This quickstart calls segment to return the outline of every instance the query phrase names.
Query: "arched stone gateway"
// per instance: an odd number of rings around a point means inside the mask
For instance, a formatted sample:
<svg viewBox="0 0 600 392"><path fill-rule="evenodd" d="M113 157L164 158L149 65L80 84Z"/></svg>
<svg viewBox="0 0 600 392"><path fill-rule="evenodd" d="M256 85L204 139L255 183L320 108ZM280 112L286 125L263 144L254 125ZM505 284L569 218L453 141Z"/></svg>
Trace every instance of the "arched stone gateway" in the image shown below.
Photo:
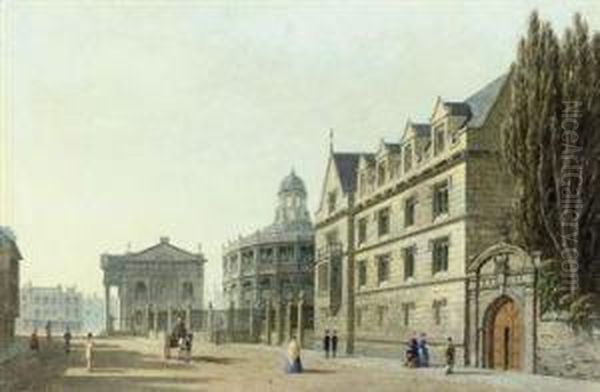
<svg viewBox="0 0 600 392"><path fill-rule="evenodd" d="M538 307L535 291L536 283L536 260L520 248L506 243L500 243L488 248L472 260L468 268L467 297L467 325L466 337L469 364L481 367L509 370L535 371L536 328Z"/></svg>
<svg viewBox="0 0 600 392"><path fill-rule="evenodd" d="M509 370L507 369L521 370L523 361L523 325L522 314L514 300L507 296L501 296L488 307L485 317L485 324L484 351L487 358L487 362L490 368Z"/></svg>

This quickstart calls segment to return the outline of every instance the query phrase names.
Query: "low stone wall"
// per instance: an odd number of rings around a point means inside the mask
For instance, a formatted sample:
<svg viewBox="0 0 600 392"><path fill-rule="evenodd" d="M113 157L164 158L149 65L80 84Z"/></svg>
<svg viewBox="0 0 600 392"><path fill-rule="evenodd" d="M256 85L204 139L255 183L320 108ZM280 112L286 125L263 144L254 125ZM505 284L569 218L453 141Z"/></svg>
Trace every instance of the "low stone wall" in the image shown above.
<svg viewBox="0 0 600 392"><path fill-rule="evenodd" d="M536 356L538 373L558 376L600 380L600 327L596 327L590 332L576 332L568 326L565 322L556 320L539 321L538 328L538 340Z"/></svg>

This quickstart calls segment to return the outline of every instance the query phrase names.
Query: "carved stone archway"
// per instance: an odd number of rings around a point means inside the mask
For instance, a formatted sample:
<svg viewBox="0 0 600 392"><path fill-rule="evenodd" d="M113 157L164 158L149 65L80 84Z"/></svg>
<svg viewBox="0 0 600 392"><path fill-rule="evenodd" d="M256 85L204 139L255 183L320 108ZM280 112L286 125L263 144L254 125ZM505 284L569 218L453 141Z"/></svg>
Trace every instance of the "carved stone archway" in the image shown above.
<svg viewBox="0 0 600 392"><path fill-rule="evenodd" d="M515 245L504 243L499 243L487 248L471 261L468 267L468 281L467 308L468 326L466 332L468 362L474 366L535 372L535 361L537 298L535 292L537 277L534 257Z"/></svg>

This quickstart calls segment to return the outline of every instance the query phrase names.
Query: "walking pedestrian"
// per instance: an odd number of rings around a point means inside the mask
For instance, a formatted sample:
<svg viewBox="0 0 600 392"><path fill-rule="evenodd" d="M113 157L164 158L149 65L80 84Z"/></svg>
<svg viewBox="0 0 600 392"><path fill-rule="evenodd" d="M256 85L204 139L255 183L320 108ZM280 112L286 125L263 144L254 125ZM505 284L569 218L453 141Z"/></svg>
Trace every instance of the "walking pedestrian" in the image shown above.
<svg viewBox="0 0 600 392"><path fill-rule="evenodd" d="M409 341L407 350L406 351L406 365L409 367L414 368L418 367L418 342L416 338L411 338Z"/></svg>
<svg viewBox="0 0 600 392"><path fill-rule="evenodd" d="M191 356L192 346L193 336L192 332L189 332L186 337L185 344L185 357L186 361L188 364L191 360Z"/></svg>
<svg viewBox="0 0 600 392"><path fill-rule="evenodd" d="M331 339L331 345L332 357L335 358L336 358L337 348L338 343L338 339L337 335L336 330L333 330L333 333Z"/></svg>
<svg viewBox="0 0 600 392"><path fill-rule="evenodd" d="M67 326L66 330L63 336L64 337L65 349L66 354L69 354L70 352L70 345L72 337L70 330L71 329Z"/></svg>
<svg viewBox="0 0 600 392"><path fill-rule="evenodd" d="M453 373L454 366L455 362L455 347L454 345L451 337L447 337L446 358L446 369L445 373L448 375L452 373Z"/></svg>
<svg viewBox="0 0 600 392"><path fill-rule="evenodd" d="M51 332L51 321L47 321L45 328L46 334L46 339L48 343L51 342L52 337Z"/></svg>
<svg viewBox="0 0 600 392"><path fill-rule="evenodd" d="M426 340L426 336L425 333L421 333L420 340L419 338L418 345L418 363L419 367L428 367L429 363L429 354Z"/></svg>
<svg viewBox="0 0 600 392"><path fill-rule="evenodd" d="M330 349L331 339L328 328L326 331L325 329L325 335L323 339L323 347L325 354L325 358L329 358Z"/></svg>
<svg viewBox="0 0 600 392"><path fill-rule="evenodd" d="M92 333L88 333L87 336L87 340L85 346L85 354L87 366L87 372L91 372L93 368L94 352L94 344L93 337Z"/></svg>
<svg viewBox="0 0 600 392"><path fill-rule="evenodd" d="M303 369L300 356L300 346L297 341L295 336L292 336L288 345L287 356L287 367L286 371L291 374L298 373L302 373Z"/></svg>
<svg viewBox="0 0 600 392"><path fill-rule="evenodd" d="M165 367L166 367L170 358L171 346L171 338L170 334L166 331L164 332L163 347L163 359Z"/></svg>
<svg viewBox="0 0 600 392"><path fill-rule="evenodd" d="M37 329L34 329L33 333L31 334L30 341L30 348L32 351L39 352L39 340L37 334Z"/></svg>

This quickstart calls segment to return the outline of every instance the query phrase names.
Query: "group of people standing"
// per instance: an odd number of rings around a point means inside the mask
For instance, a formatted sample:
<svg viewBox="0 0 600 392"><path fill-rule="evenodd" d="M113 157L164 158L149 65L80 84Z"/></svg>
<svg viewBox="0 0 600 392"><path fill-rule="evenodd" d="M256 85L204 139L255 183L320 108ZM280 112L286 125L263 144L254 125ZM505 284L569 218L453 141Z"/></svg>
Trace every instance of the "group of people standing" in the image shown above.
<svg viewBox="0 0 600 392"><path fill-rule="evenodd" d="M423 367L428 367L430 363L430 358L428 345L426 340L426 336L423 332L418 339L414 337L409 340L405 356L405 365L412 368ZM445 351L446 366L445 369L446 374L450 374L453 372L455 361L455 347L451 337L448 336Z"/></svg>
<svg viewBox="0 0 600 392"><path fill-rule="evenodd" d="M329 329L325 330L325 335L323 339L323 347L326 359L330 358L330 353L333 358L336 358L337 354L338 340L336 330L333 330L331 336Z"/></svg>
<svg viewBox="0 0 600 392"><path fill-rule="evenodd" d="M187 330L182 318L179 318L171 333L165 333L163 352L163 359L166 365L171 356L171 348L178 348L178 360L184 360L189 363L191 359L193 336L192 332Z"/></svg>
<svg viewBox="0 0 600 392"><path fill-rule="evenodd" d="M94 355L94 342L92 333L88 333L85 342L85 351L86 367L88 371L92 371ZM71 345L72 335L69 327L67 326L63 335L64 343L64 349L67 356L71 351ZM30 337L29 345L31 350L37 353L40 349L40 344L37 332L35 328ZM46 325L46 342L49 344L52 340L51 325L50 320Z"/></svg>

